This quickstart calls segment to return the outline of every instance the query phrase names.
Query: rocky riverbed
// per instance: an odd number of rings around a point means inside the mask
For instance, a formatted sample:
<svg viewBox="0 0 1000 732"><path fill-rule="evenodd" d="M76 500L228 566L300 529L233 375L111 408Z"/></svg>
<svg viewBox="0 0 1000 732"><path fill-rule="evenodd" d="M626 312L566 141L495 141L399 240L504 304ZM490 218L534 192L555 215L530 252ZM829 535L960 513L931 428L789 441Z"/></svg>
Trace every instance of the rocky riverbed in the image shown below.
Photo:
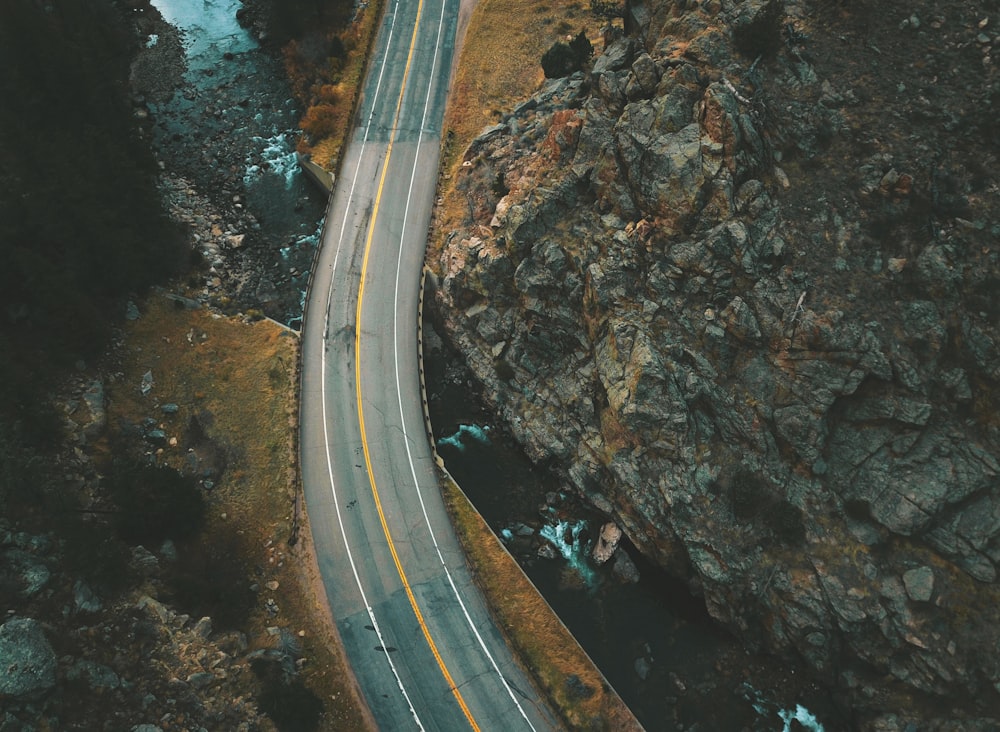
<svg viewBox="0 0 1000 732"><path fill-rule="evenodd" d="M172 216L190 227L195 247L203 261L198 298L228 311L255 309L294 327L302 316L303 295L325 205L325 195L310 186L298 170L295 149L301 111L293 99L276 49L268 48L263 30L245 30L237 21L238 2L212 1L196 14L185 9L184 3L164 2L136 4L132 16L143 45L132 65L132 90L135 109L162 165L161 188Z"/></svg>
<svg viewBox="0 0 1000 732"><path fill-rule="evenodd" d="M439 310L447 335L466 359L495 411L535 462L552 467L569 488L613 521L643 554L689 585L715 619L751 648L798 659L840 694L842 710L858 730L995 729L1000 722L1000 672L989 649L997 643L1000 432L996 419L1000 253L998 249L993 47L997 17L972 3L911 3L904 8L748 0L744 2L652 3L637 8L631 36L613 37L588 71L550 81L471 145L457 183L472 213L463 228L443 233L445 249L431 264L440 275Z"/></svg>

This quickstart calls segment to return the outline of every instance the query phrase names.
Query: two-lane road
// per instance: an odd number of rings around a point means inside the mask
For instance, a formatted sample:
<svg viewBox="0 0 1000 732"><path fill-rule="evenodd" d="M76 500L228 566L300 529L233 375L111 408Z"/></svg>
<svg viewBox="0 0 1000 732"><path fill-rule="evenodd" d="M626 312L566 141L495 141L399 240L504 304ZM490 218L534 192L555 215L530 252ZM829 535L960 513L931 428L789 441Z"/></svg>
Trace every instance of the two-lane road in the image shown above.
<svg viewBox="0 0 1000 732"><path fill-rule="evenodd" d="M458 16L457 0L391 0L375 47L355 129L329 209L304 317L300 419L302 477L316 550L331 609L353 669L381 730L550 730L558 727L506 647L469 575L442 503L435 465L425 429L418 372L416 328L420 277L435 187L442 120Z"/></svg>

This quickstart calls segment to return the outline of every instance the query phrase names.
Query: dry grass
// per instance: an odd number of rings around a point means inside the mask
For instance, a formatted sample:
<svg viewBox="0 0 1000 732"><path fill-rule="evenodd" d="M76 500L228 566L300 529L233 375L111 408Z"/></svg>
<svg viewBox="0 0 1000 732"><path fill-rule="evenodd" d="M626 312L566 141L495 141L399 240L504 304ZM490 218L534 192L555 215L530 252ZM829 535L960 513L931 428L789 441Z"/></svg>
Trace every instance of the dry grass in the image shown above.
<svg viewBox="0 0 1000 732"><path fill-rule="evenodd" d="M540 58L552 44L584 30L593 36L600 23L579 0L554 0L540 3L534 0L480 0L474 11L465 37L449 103L445 128L454 138L453 156L444 161L446 171L461 161L456 158L483 128L496 122L501 114L507 112L538 88L543 80Z"/></svg>
<svg viewBox="0 0 1000 732"><path fill-rule="evenodd" d="M371 729L363 704L359 701L351 672L343 659L338 638L319 581L306 526L296 547L288 547L297 476L294 439L296 407L295 390L298 336L270 321L247 322L201 310L178 310L169 299L156 294L144 304L142 318L128 325L121 367L122 377L108 389L110 425L124 419L136 422L149 415L158 419L169 437L178 437L178 445L162 448L159 460L180 468L187 450L183 435L192 417L197 416L209 440L226 455L226 470L208 498L205 545L237 537L235 545L246 567L264 568L258 583L278 582L279 616L271 617L259 606L244 629L253 646L269 645L265 627L278 624L302 633L303 652L308 660L302 680L325 701L324 728ZM138 389L144 371L151 370L156 385L145 398ZM160 404L177 403L177 415L162 415Z"/></svg>
<svg viewBox="0 0 1000 732"><path fill-rule="evenodd" d="M476 582L485 595L502 631L543 692L560 712L568 726L573 729L628 731L641 729L631 712L607 683L577 642L540 595L514 559L500 543L489 527L453 481L442 480L443 494L454 526L472 567Z"/></svg>

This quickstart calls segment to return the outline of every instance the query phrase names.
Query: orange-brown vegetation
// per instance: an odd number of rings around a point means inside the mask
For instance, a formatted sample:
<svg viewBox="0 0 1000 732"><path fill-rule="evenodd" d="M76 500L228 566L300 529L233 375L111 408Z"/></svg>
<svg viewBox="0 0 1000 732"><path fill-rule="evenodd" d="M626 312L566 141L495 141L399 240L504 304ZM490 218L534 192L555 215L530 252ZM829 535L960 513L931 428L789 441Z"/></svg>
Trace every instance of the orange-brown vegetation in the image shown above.
<svg viewBox="0 0 1000 732"><path fill-rule="evenodd" d="M329 170L334 170L352 119L355 99L364 73L366 56L375 32L382 5L378 2L363 7L346 27L329 29L303 39L290 41L283 49L284 64L293 92L306 111L299 124L304 133L297 145L298 152L310 156L315 163Z"/></svg>

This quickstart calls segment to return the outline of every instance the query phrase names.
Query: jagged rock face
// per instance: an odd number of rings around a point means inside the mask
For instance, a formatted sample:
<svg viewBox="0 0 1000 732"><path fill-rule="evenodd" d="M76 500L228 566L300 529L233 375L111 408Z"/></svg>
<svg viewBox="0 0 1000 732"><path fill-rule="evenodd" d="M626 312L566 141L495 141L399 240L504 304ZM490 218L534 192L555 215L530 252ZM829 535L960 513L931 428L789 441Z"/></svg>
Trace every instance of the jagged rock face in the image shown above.
<svg viewBox="0 0 1000 732"><path fill-rule="evenodd" d="M751 644L793 653L849 690L865 690L867 707L889 704L876 685L918 692L977 695L996 705L1000 666L979 648L997 641L996 567L1000 559L1000 446L995 415L1000 334L985 305L961 293L999 285L994 241L936 211L938 232L906 257L882 257L862 230L872 210L916 210L910 181L885 159L842 159L829 180L852 194L832 207L824 191L791 184L775 155L778 144L810 157L831 130L846 128L843 98L797 53L762 69L734 47L732 25L751 48L774 22L776 3L755 2L678 10L683 4L653 4L641 38L618 38L596 59L590 72L552 81L472 144L457 182L473 212L466 228L450 232L438 262L440 311L446 330L531 458L557 467L573 487L618 524L640 550L702 591L709 611ZM790 115L777 135L761 90ZM804 103L802 88L812 88L825 105ZM874 681L888 672L896 682Z"/></svg>

